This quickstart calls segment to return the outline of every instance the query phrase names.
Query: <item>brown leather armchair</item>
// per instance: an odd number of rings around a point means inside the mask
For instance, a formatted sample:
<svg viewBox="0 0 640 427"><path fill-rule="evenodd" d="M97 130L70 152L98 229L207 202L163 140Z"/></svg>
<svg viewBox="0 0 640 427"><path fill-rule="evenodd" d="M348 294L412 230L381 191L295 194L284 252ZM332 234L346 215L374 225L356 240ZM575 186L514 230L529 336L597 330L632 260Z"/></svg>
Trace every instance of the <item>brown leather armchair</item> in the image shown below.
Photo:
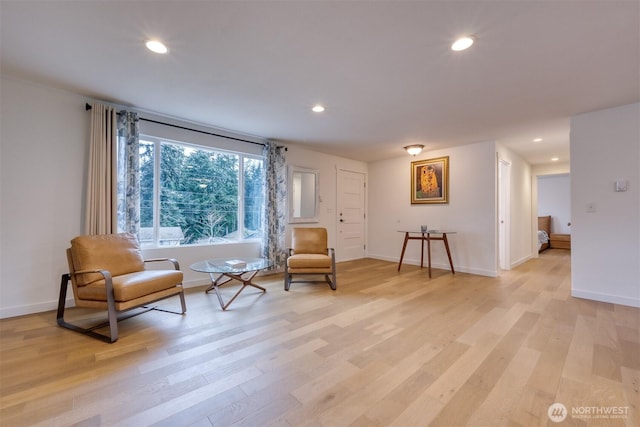
<svg viewBox="0 0 640 427"><path fill-rule="evenodd" d="M166 258L143 260L136 235L128 233L116 234L79 236L71 240L71 246L67 251L69 274L62 274L57 315L57 322L59 326L111 343L115 342L118 338L117 322L153 309L180 314L187 312L182 284L183 276L176 259ZM88 327L82 327L66 322L64 318L68 280L71 280L76 307L92 308L107 311L108 321ZM182 309L180 313L146 306L146 305L175 295L179 295ZM145 263L164 261L172 263L172 269L156 270L145 270ZM143 311L118 317L118 313L128 311L135 308L144 308ZM95 330L109 325L109 336L99 333Z"/></svg>
<svg viewBox="0 0 640 427"><path fill-rule="evenodd" d="M336 279L335 252L334 248L328 248L327 230L325 228L313 227L300 227L292 229L292 237L291 248L286 249L287 257L285 262L284 285L285 291L288 291L291 283L304 282L312 282L315 280L293 280L293 275L324 275L325 281L330 285L331 289L335 290L337 284Z"/></svg>

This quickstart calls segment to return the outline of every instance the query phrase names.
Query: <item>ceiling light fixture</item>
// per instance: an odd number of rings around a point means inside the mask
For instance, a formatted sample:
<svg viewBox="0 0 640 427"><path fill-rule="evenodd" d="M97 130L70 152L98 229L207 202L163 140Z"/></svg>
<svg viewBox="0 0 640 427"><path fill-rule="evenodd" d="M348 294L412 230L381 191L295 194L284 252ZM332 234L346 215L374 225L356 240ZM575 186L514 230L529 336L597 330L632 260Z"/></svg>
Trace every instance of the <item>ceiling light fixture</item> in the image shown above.
<svg viewBox="0 0 640 427"><path fill-rule="evenodd" d="M551 159L552 162L556 162L560 159L558 157L554 157L552 158Z"/></svg>
<svg viewBox="0 0 640 427"><path fill-rule="evenodd" d="M320 113L325 111L325 107L321 105L318 104L318 105L313 106L312 109L313 112Z"/></svg>
<svg viewBox="0 0 640 427"><path fill-rule="evenodd" d="M415 156L420 153L421 153L424 148L424 145L420 144L412 144L414 145L409 145L404 147L404 148L410 155Z"/></svg>
<svg viewBox="0 0 640 427"><path fill-rule="evenodd" d="M451 45L451 49L454 51L460 51L465 50L472 46L473 45L475 41L475 37L471 36L466 36L458 39Z"/></svg>
<svg viewBox="0 0 640 427"><path fill-rule="evenodd" d="M168 48L161 42L156 40L150 40L145 43L145 44L147 48L153 52L160 54L165 54L168 52Z"/></svg>
<svg viewBox="0 0 640 427"><path fill-rule="evenodd" d="M537 138L533 139L533 142L541 142L542 140L542 138Z"/></svg>

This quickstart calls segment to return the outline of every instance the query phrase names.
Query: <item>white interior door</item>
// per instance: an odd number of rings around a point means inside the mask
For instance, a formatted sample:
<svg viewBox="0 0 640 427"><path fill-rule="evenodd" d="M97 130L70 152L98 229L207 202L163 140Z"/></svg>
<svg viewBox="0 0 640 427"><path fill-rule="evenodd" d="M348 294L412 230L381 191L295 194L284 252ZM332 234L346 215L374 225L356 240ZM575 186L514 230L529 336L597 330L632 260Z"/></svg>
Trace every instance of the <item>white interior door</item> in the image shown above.
<svg viewBox="0 0 640 427"><path fill-rule="evenodd" d="M338 232L336 254L337 261L343 261L357 259L365 258L365 220L366 216L365 209L365 174L342 170L338 170L337 184Z"/></svg>
<svg viewBox="0 0 640 427"><path fill-rule="evenodd" d="M510 270L510 182L511 164L504 160L499 160L498 165L498 196L499 202L498 222L499 264L501 270Z"/></svg>

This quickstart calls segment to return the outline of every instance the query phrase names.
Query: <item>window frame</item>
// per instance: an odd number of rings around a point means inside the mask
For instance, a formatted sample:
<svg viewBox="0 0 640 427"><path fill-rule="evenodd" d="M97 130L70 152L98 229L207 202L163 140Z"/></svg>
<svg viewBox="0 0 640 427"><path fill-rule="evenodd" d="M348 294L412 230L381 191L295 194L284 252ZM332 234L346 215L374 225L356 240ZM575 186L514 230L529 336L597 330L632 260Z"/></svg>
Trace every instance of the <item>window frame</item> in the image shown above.
<svg viewBox="0 0 640 427"><path fill-rule="evenodd" d="M239 243L260 241L262 239L261 235L264 231L260 224L260 235L253 237L243 237L245 234L245 223L244 219L245 209L245 159L252 159L262 161L264 168L264 156L262 155L227 149L214 146L192 143L159 136L154 136L147 133L139 133L139 142L153 143L154 166L153 187L153 242L144 245L144 249L166 248L168 245L160 245L160 184L161 172L160 168L162 163L161 152L161 143L173 144L195 150L199 150L215 152L234 155L238 155L238 181L236 221L238 225L236 231L238 238L234 240L221 241L204 243L178 244L177 247L190 247L237 244Z"/></svg>

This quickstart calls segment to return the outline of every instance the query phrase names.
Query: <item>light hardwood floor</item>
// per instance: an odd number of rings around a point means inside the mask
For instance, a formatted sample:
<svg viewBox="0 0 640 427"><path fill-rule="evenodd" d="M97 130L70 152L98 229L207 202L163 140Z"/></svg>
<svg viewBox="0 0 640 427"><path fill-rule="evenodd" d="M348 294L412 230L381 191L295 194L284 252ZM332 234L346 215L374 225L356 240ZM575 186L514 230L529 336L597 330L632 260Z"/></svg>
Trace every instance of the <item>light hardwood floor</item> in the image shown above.
<svg viewBox="0 0 640 427"><path fill-rule="evenodd" d="M214 294L205 295L202 288L188 290L186 316L153 311L120 323L120 341L110 345L55 326L54 311L0 321L0 425L5 426L146 426L232 426L494 426L576 425L581 426L638 426L640 375L640 309L570 297L570 252L558 249L547 252L496 279L435 269L431 281L424 269L406 264L398 274L395 263L368 259L338 264L338 290L333 292L324 284L295 284L285 293L280 275L257 277L257 282L269 289L265 294L249 288L223 313ZM570 414L562 424L551 422L546 412L553 402L563 403ZM587 417L585 412L617 411L617 418L604 419L602 413ZM166 301L164 305L178 307L177 299ZM570 412L581 411L582 419Z"/></svg>

